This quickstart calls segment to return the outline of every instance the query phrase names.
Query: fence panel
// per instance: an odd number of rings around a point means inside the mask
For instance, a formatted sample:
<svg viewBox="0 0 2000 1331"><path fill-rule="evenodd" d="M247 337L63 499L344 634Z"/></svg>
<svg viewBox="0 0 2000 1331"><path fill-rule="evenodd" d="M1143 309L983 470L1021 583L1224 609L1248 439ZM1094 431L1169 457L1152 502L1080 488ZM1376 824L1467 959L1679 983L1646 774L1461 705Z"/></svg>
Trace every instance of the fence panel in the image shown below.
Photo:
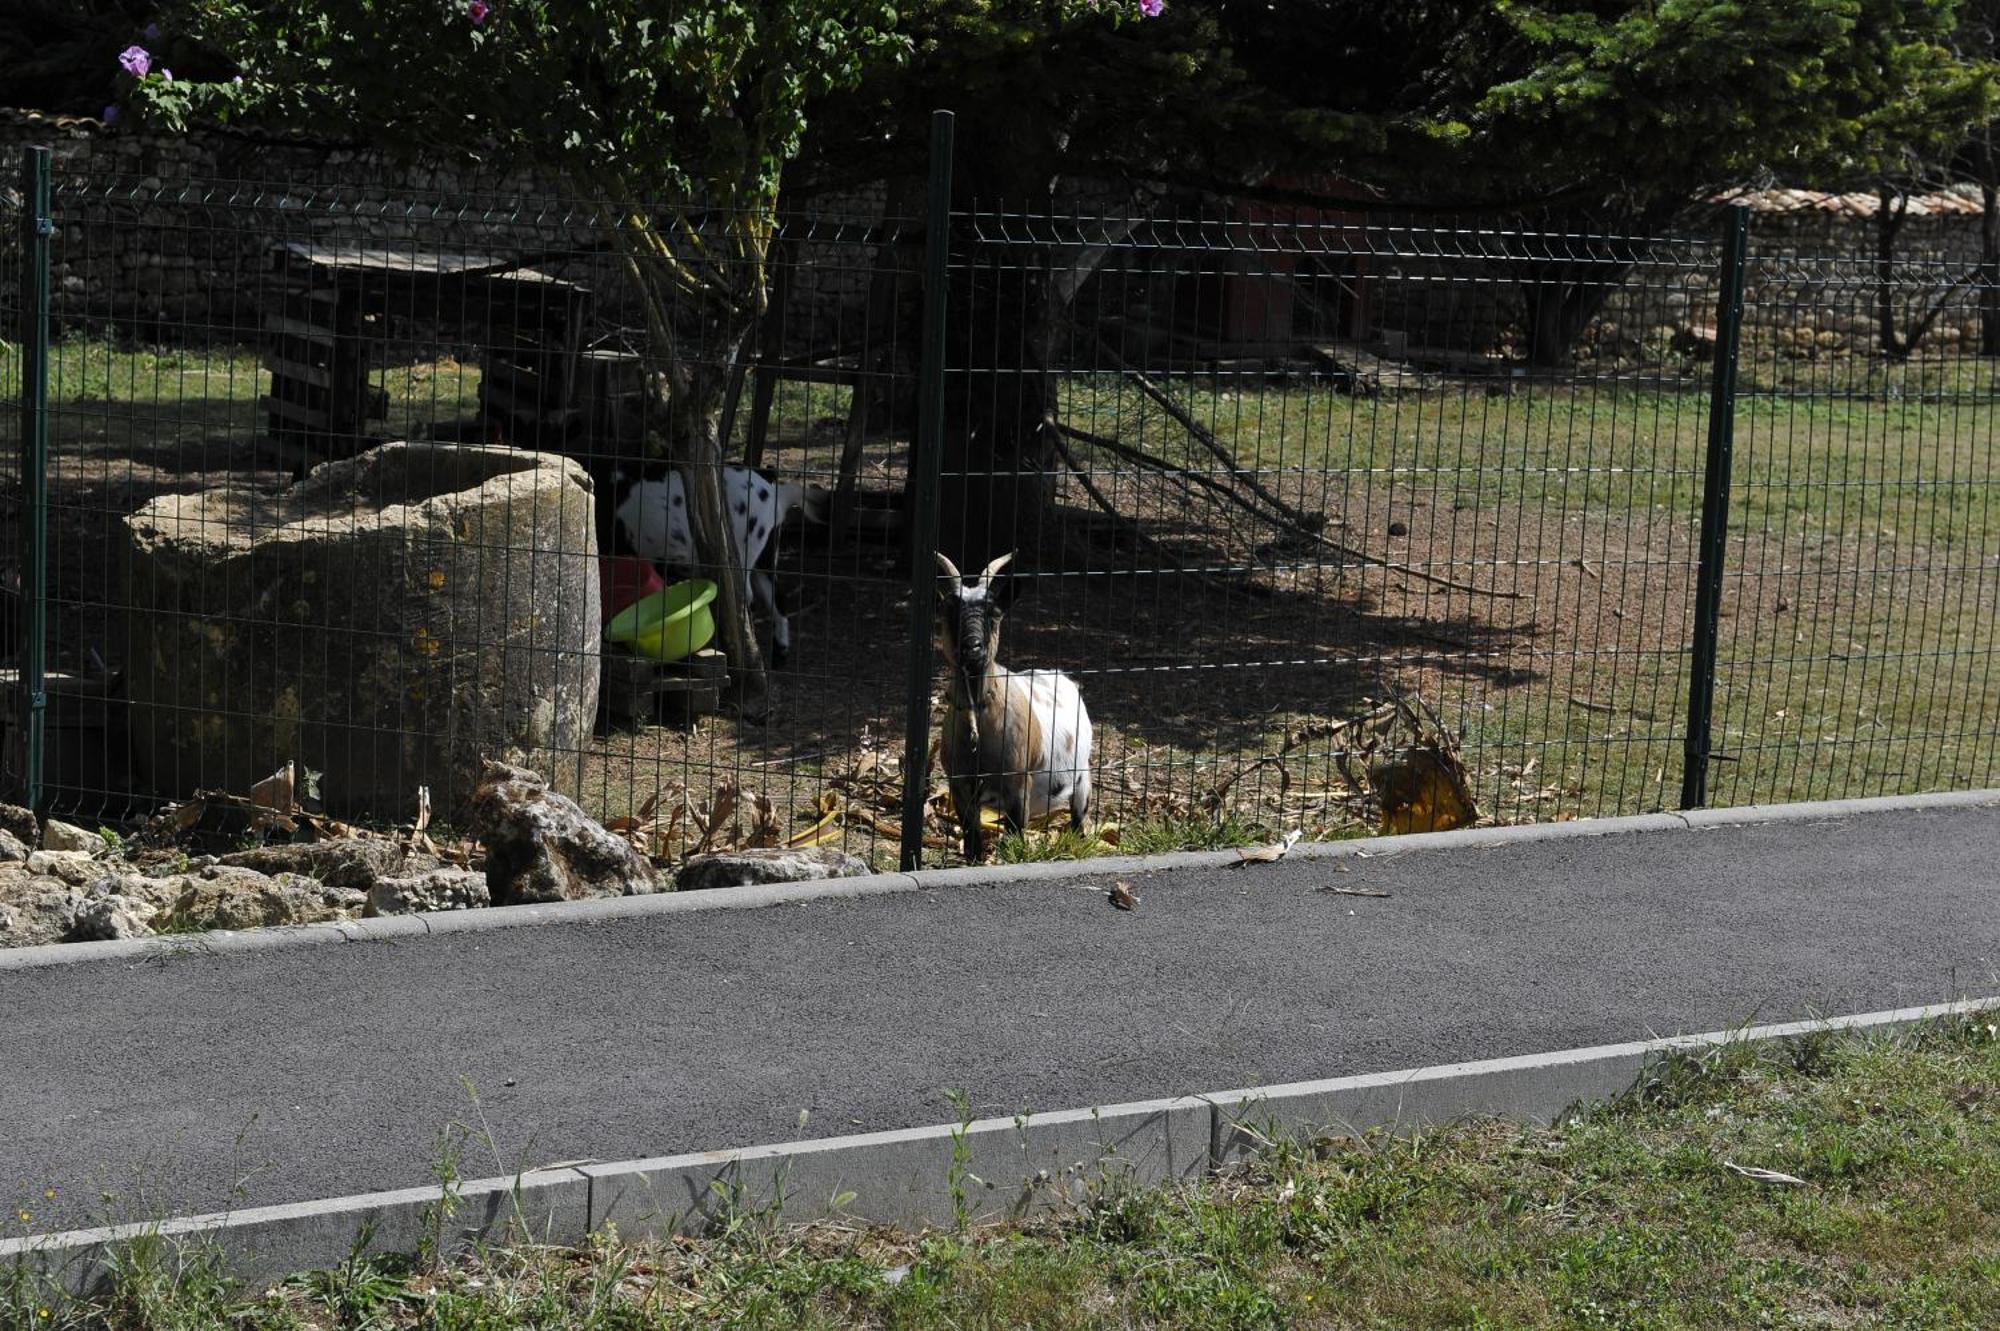
<svg viewBox="0 0 2000 1331"><path fill-rule="evenodd" d="M987 210L966 216L954 310L964 384L950 435L964 440L1007 435L1051 500L1034 513L1016 496L1011 532L965 536L967 551L1019 546L1024 586L1008 632L1008 665L1059 668L1077 677L1097 728L1099 807L1145 830L1210 818L1331 835L1372 817L1370 763L1425 745L1390 700L1418 698L1459 741L1481 812L1506 821L1670 807L1677 795L1708 373L1705 341L1720 250L1713 243L1422 228L1327 212L1247 208L1213 215L1050 217ZM1531 328L1590 320L1574 359L1543 367L1527 356ZM1049 347L1049 388L1014 375L995 345L1014 330ZM974 483L958 499L958 520L972 526L1007 507ZM1065 283L1076 287L1074 307L1037 326L1034 304ZM1045 412L1052 427L1030 443L1029 427ZM1012 463L975 455L971 471Z"/></svg>
<svg viewBox="0 0 2000 1331"><path fill-rule="evenodd" d="M1728 759L1712 769L1712 803L1743 804L1984 787L1999 777L2000 679L1994 668L2000 577L2000 512L1994 490L1996 360L1981 353L1981 306L1992 290L1966 261L1937 257L1896 261L1885 272L1874 258L1753 253L1749 274L1735 482L1718 682L1716 747ZM1906 355L1885 354L1880 316L1885 296L1898 342L1928 319L1926 333Z"/></svg>
<svg viewBox="0 0 2000 1331"><path fill-rule="evenodd" d="M52 356L51 658L81 702L49 773L57 808L114 821L208 789L238 793L291 762L298 787L340 818L406 822L424 785L439 824L463 824L482 755L528 763L600 817L645 823L658 851L780 840L821 823L819 842L893 859L900 714L893 647L903 641L898 517L913 377L899 310L912 302L919 231L873 205L789 216L774 251L771 310L733 377L690 298L666 304L683 363L720 377L729 457L754 456L769 475L723 492L746 507L792 501L781 535L744 512L784 613L760 615L766 639L792 635L765 725L722 715L726 668L711 657L667 667L602 648L598 631L617 603L651 585L609 557L626 547L672 545L686 576L718 577L686 549L684 495L647 452L668 434L673 399L643 362L648 322L612 240L610 207L517 198L404 199L263 183L136 180L80 173L58 180L55 265L61 333ZM706 216L706 261L726 265L725 218Z"/></svg>
<svg viewBox="0 0 2000 1331"><path fill-rule="evenodd" d="M416 198L243 182L171 182L72 171L57 178L51 407L50 791L54 809L110 823L211 788L239 792L283 767L336 817L405 823L424 785L440 822L462 822L482 756L524 761L669 859L718 845L824 843L892 867L902 814L911 635L933 632L926 550L908 564L926 230L920 181L787 214L771 259L770 310L733 366L696 296L664 301L679 360L709 378L725 455L764 472L727 496L773 579L752 582L774 686L768 706L729 708L712 656L661 668L601 643L600 629L645 577L623 554L672 555L680 576L717 576L685 547L685 491L651 460L695 400L643 354L656 336L609 223L632 210L550 198ZM1534 234L1252 203L1194 210L1109 194L1087 209L963 207L948 228L937 544L968 574L1011 552L1000 662L1072 676L1095 724L1093 814L1128 851L1205 844L1295 828L1326 836L1378 824L1385 794L1423 792L1425 762L1456 753L1482 816L1508 822L1672 808L1681 784L1720 248L1715 239ZM1873 267L1753 251L1717 670L1711 804L1990 784L1995 779L1990 361L1975 356L1977 289L1949 266L1907 264L1890 275L1898 319L1949 297L1914 356L1889 360L1872 350ZM925 862L957 854L943 773L932 757L918 787ZM708 213L672 244L725 273L727 217ZM0 541L23 548L17 484L0 501ZM1080 839L1007 841L1008 856L1083 852ZM949 677L940 658L925 729L941 735ZM7 412L0 465L19 477L18 412ZM762 504L798 502L773 541ZM18 387L18 343L0 369Z"/></svg>
<svg viewBox="0 0 2000 1331"><path fill-rule="evenodd" d="M23 684L22 648L26 616L23 588L26 549L23 534L23 402L27 308L32 301L25 284L29 276L27 226L33 181L24 154L0 163L0 799L26 800L26 739L27 701Z"/></svg>

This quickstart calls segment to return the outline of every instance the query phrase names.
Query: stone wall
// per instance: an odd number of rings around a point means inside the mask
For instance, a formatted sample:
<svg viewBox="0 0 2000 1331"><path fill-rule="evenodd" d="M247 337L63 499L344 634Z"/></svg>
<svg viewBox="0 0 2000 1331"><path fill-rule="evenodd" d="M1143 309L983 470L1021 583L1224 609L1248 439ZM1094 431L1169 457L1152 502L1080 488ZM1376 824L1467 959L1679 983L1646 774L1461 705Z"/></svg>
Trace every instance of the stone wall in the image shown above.
<svg viewBox="0 0 2000 1331"><path fill-rule="evenodd" d="M1756 349L1799 358L1875 347L1876 235L1872 196L1830 196L1773 190L1786 198L1754 199L1746 275L1746 341ZM1434 256L1453 247L1433 238L1428 245L1382 244L1376 261L1375 324L1413 346L1518 355L1524 350L1522 285L1537 269L1518 260ZM1580 360L1637 357L1674 342L1700 344L1714 324L1721 251L1716 240L1574 243L1575 251L1631 260L1578 349ZM1944 311L1924 345L1939 353L1974 348L1978 342L1977 287L1964 280L1980 260L1980 218L1977 200L1953 195L1920 200L1899 235L1894 294L1905 327L1913 311L1948 293ZM1719 222L1686 228L1694 236L1719 234Z"/></svg>
<svg viewBox="0 0 2000 1331"><path fill-rule="evenodd" d="M281 239L538 257L536 266L591 288L606 336L641 327L618 266L603 253L592 215L526 174L396 161L381 152L224 130L183 136L115 129L94 120L0 110L0 183L17 181L22 146L45 141L56 149L58 226L52 277L57 318L68 325L108 325L123 336L171 342L254 341L267 293L270 245ZM1523 351L1521 281L1536 271L1504 253L1523 244L1477 224L1403 228L1373 216L1350 240L1362 255L1369 331L1410 348L1511 355ZM1748 197L1754 211L1748 309L1751 339L1799 357L1873 345L1873 198L1770 191ZM817 200L790 228L782 337L788 355L894 340L885 308L869 309L867 293L878 258L893 262L903 303L913 300L919 254L909 243L878 254L877 241L897 231L917 237L920 221L880 226L888 213L916 214L921 192L878 185ZM1608 268L1616 287L1579 349L1582 359L1646 357L1674 339L1697 342L1714 320L1717 245L1703 240L1581 247L1641 260L1627 273ZM1965 274L1979 257L1978 200L1943 194L1919 201L1902 235L1898 301L1917 304ZM1120 274L1093 306L1130 324L1186 304L1172 289L1190 272L1213 273L1222 259L1254 268L1283 259L1251 253L1177 256L1168 248L1136 247L1107 268L1158 267L1164 275L1135 281ZM1938 349L1975 344L1976 289L1955 291L1931 338ZM1101 200L1081 188L1067 204L1115 215L1131 202L1115 189ZM448 329L407 327L397 334L409 343L451 341ZM15 297L5 281L0 310Z"/></svg>
<svg viewBox="0 0 2000 1331"><path fill-rule="evenodd" d="M399 161L384 153L281 136L214 130L184 136L122 129L89 119L0 110L0 182L18 182L24 147L44 143L54 148L56 230L51 275L55 315L61 325L94 327L138 340L195 343L253 341L270 295L271 246L280 241L534 257L540 269L592 288L602 325L639 328L621 269L604 251L594 209L572 203L527 173ZM790 256L802 270L789 285L788 341L802 344L823 337L865 297L873 261L873 229L882 216L888 191L874 187L816 201ZM424 325L424 310L391 311L407 324ZM435 341L440 330L404 329L411 341ZM11 281L0 302L14 299Z"/></svg>

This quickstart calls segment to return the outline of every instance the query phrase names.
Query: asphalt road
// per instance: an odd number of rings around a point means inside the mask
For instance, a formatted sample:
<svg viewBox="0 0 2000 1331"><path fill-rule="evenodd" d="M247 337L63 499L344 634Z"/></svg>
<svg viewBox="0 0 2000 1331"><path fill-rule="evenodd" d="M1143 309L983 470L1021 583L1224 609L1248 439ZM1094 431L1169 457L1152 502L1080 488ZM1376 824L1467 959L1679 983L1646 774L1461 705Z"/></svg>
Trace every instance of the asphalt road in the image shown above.
<svg viewBox="0 0 2000 1331"><path fill-rule="evenodd" d="M212 956L98 962L0 974L0 1205L30 1209L36 1232L433 1183L439 1135L457 1123L477 1130L458 1168L468 1178L577 1158L616 1159L952 1121L954 1088L982 1115L1063 1108L1419 1066L2000 993L2000 809L1957 809L1401 853L1383 858L1155 873L1135 880L1137 910L1111 909L1099 874L1053 883L955 888L842 901ZM1388 898L1331 894L1328 886L1389 892Z"/></svg>

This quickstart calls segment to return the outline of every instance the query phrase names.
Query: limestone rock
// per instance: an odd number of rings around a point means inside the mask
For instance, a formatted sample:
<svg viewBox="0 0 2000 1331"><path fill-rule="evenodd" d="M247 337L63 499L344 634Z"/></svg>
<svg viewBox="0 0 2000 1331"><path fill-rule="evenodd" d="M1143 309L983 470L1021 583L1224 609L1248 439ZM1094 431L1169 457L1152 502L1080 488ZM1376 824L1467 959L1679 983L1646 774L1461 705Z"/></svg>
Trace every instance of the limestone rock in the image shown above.
<svg viewBox="0 0 2000 1331"><path fill-rule="evenodd" d="M0 948L32 946L65 941L74 925L84 896L77 888L56 879L31 874L21 865L0 865Z"/></svg>
<svg viewBox="0 0 2000 1331"><path fill-rule="evenodd" d="M159 908L148 901L111 892L92 893L82 900L67 938L68 942L119 939L147 936L154 932L149 922L159 913Z"/></svg>
<svg viewBox="0 0 2000 1331"><path fill-rule="evenodd" d="M33 852L26 858L25 867L29 873L58 880L70 886L86 887L104 874L104 866L92 855L83 851L67 850L43 850Z"/></svg>
<svg viewBox="0 0 2000 1331"><path fill-rule="evenodd" d="M406 878L426 873L442 863L435 857L415 850L401 843L378 837L357 837L352 839L266 846L222 856L220 864L245 868L268 875L293 874L314 878L328 885L367 892L380 880L387 877Z"/></svg>
<svg viewBox="0 0 2000 1331"><path fill-rule="evenodd" d="M272 878L246 869L220 866L199 874L145 882L159 886L143 888L133 895L143 896L172 892L171 902L164 907L178 928L235 930L282 925L294 925L358 917L366 908L366 895L358 891L291 876Z"/></svg>
<svg viewBox="0 0 2000 1331"><path fill-rule="evenodd" d="M0 862L24 862L30 853L26 845L11 832L0 827Z"/></svg>
<svg viewBox="0 0 2000 1331"><path fill-rule="evenodd" d="M485 872L451 867L441 867L413 876L378 879L368 892L369 914L383 915L483 908L492 903Z"/></svg>
<svg viewBox="0 0 2000 1331"><path fill-rule="evenodd" d="M41 829L40 845L45 851L66 852L96 852L105 848L105 842L102 837L68 823L53 819L47 819Z"/></svg>
<svg viewBox="0 0 2000 1331"><path fill-rule="evenodd" d="M39 829L38 822L31 810L10 804L0 803L0 830L4 830L20 841L31 846L39 844Z"/></svg>
<svg viewBox="0 0 2000 1331"><path fill-rule="evenodd" d="M234 485L156 497L124 521L125 548L112 561L126 576L125 655L134 759L155 785L176 784L198 771L210 788L242 792L288 760L323 773L320 789L327 813L338 818L407 818L418 785L429 786L440 817L462 825L486 755L527 763L587 746L598 700L600 605L591 481L580 464L561 455L423 440L392 443L316 468L300 483L274 494Z"/></svg>
<svg viewBox="0 0 2000 1331"><path fill-rule="evenodd" d="M677 874L676 885L679 891L710 890L764 884L796 882L865 875L871 871L866 862L836 849L821 847L791 848L754 848L700 856L690 860Z"/></svg>
<svg viewBox="0 0 2000 1331"><path fill-rule="evenodd" d="M657 874L651 863L628 842L589 818L573 801L549 789L545 780L535 772L491 761L473 799L472 828L487 850L486 874L493 905L503 905L649 893L658 890Z"/></svg>

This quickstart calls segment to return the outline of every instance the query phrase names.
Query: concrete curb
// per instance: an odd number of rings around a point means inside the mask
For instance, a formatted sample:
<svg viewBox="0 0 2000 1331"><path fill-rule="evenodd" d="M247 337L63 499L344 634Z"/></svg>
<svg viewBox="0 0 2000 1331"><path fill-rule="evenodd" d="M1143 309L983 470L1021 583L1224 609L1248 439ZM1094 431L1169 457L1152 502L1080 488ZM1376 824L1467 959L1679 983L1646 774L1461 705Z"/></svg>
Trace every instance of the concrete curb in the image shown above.
<svg viewBox="0 0 2000 1331"><path fill-rule="evenodd" d="M62 943L0 951L0 973L100 961L128 963L190 955L216 956L335 943L388 942L415 937L556 924L585 924L702 910L753 909L956 887L989 886L1215 867L1236 861L1238 852L1228 850L899 872L803 883L392 916L343 922L96 942ZM1825 821L1859 816L2000 806L2000 788L1987 790L1635 815L1607 819L1475 828L1449 832L1297 843L1288 854L1297 860L1379 857L1442 849L1496 848L1542 841L1802 821Z"/></svg>
<svg viewBox="0 0 2000 1331"><path fill-rule="evenodd" d="M1075 1110L609 1163L577 1162L456 1185L448 1208L444 1189L428 1187L0 1241L0 1265L26 1262L74 1293L102 1288L119 1254L136 1244L214 1245L231 1274L254 1285L343 1262L363 1235L371 1252L408 1252L427 1242L446 1255L476 1244L525 1240L575 1246L609 1223L626 1237L698 1232L731 1214L801 1223L830 1218L914 1228L956 1221L988 1222L1073 1206L1121 1189L1172 1182L1241 1161L1281 1138L1332 1131L1400 1130L1488 1115L1546 1123L1582 1104L1621 1095L1666 1055L1831 1031L1886 1033L1938 1019L2000 1011L2000 996L1849 1016Z"/></svg>

